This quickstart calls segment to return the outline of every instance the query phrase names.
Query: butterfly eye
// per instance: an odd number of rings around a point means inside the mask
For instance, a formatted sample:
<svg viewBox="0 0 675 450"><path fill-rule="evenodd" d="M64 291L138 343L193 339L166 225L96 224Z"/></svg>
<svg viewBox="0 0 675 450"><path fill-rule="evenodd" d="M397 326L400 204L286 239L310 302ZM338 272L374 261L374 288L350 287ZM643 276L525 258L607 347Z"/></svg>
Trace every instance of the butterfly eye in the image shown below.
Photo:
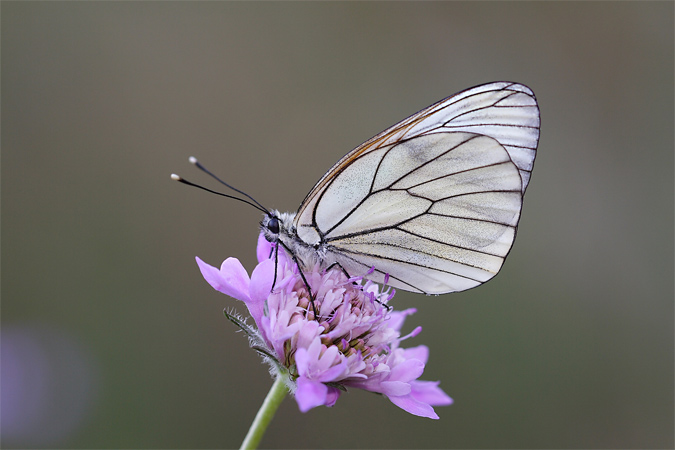
<svg viewBox="0 0 675 450"><path fill-rule="evenodd" d="M279 227L279 222L277 218L273 217L272 217L267 224L267 229L271 232L275 234L278 234L280 230Z"/></svg>

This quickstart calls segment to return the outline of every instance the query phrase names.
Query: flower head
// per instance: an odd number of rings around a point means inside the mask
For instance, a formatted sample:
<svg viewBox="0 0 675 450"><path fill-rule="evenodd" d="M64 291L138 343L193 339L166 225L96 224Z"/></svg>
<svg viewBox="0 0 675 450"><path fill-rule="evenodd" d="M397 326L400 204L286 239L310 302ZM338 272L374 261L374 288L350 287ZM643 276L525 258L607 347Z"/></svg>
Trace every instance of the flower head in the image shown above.
<svg viewBox="0 0 675 450"><path fill-rule="evenodd" d="M394 290L380 288L377 284L359 278L349 278L339 269L323 271L318 267L302 272L310 287L313 301L296 264L280 250L276 261L272 257L272 246L261 234L258 241L258 264L250 276L236 258L227 258L219 269L196 259L204 278L215 289L245 303L256 326L251 326L232 314L227 316L248 333L252 347L260 352L278 376L284 376L302 412L321 405L332 406L347 387L358 388L384 395L397 406L414 415L438 419L432 406L449 405L453 401L438 386L438 382L420 381L428 356L428 347L422 346L405 349L398 347L402 340L419 335L421 326L403 338L400 334L405 318L414 313L414 309L393 312L387 305L394 295Z"/></svg>

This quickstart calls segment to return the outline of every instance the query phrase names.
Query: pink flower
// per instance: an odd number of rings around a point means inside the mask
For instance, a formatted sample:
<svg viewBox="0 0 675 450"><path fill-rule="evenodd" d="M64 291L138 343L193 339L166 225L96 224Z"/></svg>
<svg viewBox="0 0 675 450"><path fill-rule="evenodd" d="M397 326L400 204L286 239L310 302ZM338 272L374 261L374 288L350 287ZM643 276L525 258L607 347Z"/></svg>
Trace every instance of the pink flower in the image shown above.
<svg viewBox="0 0 675 450"><path fill-rule="evenodd" d="M421 330L420 326L407 336L401 337L400 330L407 316L416 310L392 311L386 306L395 293L388 289L382 290L377 284L357 278L348 279L341 270L320 271L318 267L303 272L314 297L314 309L310 301L309 293L296 264L280 250L275 264L272 245L260 234L257 251L259 261L250 278L238 259L228 257L218 269L195 258L206 281L215 289L245 303L255 324L255 328L232 314L225 314L248 334L251 344L274 369L278 376L286 377L288 387L293 393L302 412L321 405L332 406L347 387L358 388L384 395L397 406L414 415L438 419L432 406L450 405L453 401L438 386L439 382L420 381L428 356L428 347L422 346L405 349L398 347L402 340L416 336Z"/></svg>

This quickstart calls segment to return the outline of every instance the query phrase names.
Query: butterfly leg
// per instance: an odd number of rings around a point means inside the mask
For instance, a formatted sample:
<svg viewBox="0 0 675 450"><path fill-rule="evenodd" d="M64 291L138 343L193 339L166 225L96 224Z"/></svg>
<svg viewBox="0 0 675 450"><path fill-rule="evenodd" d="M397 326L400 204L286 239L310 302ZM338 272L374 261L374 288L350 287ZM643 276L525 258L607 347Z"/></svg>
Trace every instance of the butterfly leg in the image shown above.
<svg viewBox="0 0 675 450"><path fill-rule="evenodd" d="M325 270L327 272L337 266L343 273L349 280L351 277L344 267L338 262L334 262L334 263L328 266Z"/></svg>
<svg viewBox="0 0 675 450"><path fill-rule="evenodd" d="M316 321L319 316L315 306L314 300L315 298L303 272L300 264L295 254L282 242L278 240L278 244L281 244L289 255L291 256L295 264L297 265L299 273L308 291L310 301L314 315ZM278 261L277 257L278 253L275 256L275 283L276 281L276 277ZM277 247L277 253L278 251L278 245Z"/></svg>
<svg viewBox="0 0 675 450"><path fill-rule="evenodd" d="M274 253L275 265L273 284L272 285L271 292L273 291L276 284L277 278L278 257L278 245L276 245L273 250L270 251L270 255L268 259L270 259L272 255L272 253Z"/></svg>
<svg viewBox="0 0 675 450"><path fill-rule="evenodd" d="M326 268L326 272L332 269L337 266L343 273L349 280L351 277L344 267L338 262L337 261L330 265ZM381 304L381 305L386 307L390 312L394 308L390 305L384 304L377 299L375 299L376 302ZM357 283L353 280L352 284L356 285Z"/></svg>

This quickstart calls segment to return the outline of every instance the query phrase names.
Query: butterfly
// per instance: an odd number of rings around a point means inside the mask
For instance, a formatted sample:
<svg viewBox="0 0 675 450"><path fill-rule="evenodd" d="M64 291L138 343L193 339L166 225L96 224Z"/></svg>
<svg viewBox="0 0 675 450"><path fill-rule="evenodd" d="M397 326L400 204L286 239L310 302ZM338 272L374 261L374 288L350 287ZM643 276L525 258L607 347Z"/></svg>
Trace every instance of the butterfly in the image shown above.
<svg viewBox="0 0 675 450"><path fill-rule="evenodd" d="M260 228L268 241L285 249L302 271L318 265L322 268L338 266L349 276L359 276L406 291L435 295L466 290L488 281L498 273L513 244L521 212L524 193L529 183L539 138L540 118L538 104L532 91L524 85L511 82L493 82L468 89L446 98L414 114L373 137L342 157L316 184L306 196L295 214L268 210L242 191L235 190L251 199L265 213Z"/></svg>

